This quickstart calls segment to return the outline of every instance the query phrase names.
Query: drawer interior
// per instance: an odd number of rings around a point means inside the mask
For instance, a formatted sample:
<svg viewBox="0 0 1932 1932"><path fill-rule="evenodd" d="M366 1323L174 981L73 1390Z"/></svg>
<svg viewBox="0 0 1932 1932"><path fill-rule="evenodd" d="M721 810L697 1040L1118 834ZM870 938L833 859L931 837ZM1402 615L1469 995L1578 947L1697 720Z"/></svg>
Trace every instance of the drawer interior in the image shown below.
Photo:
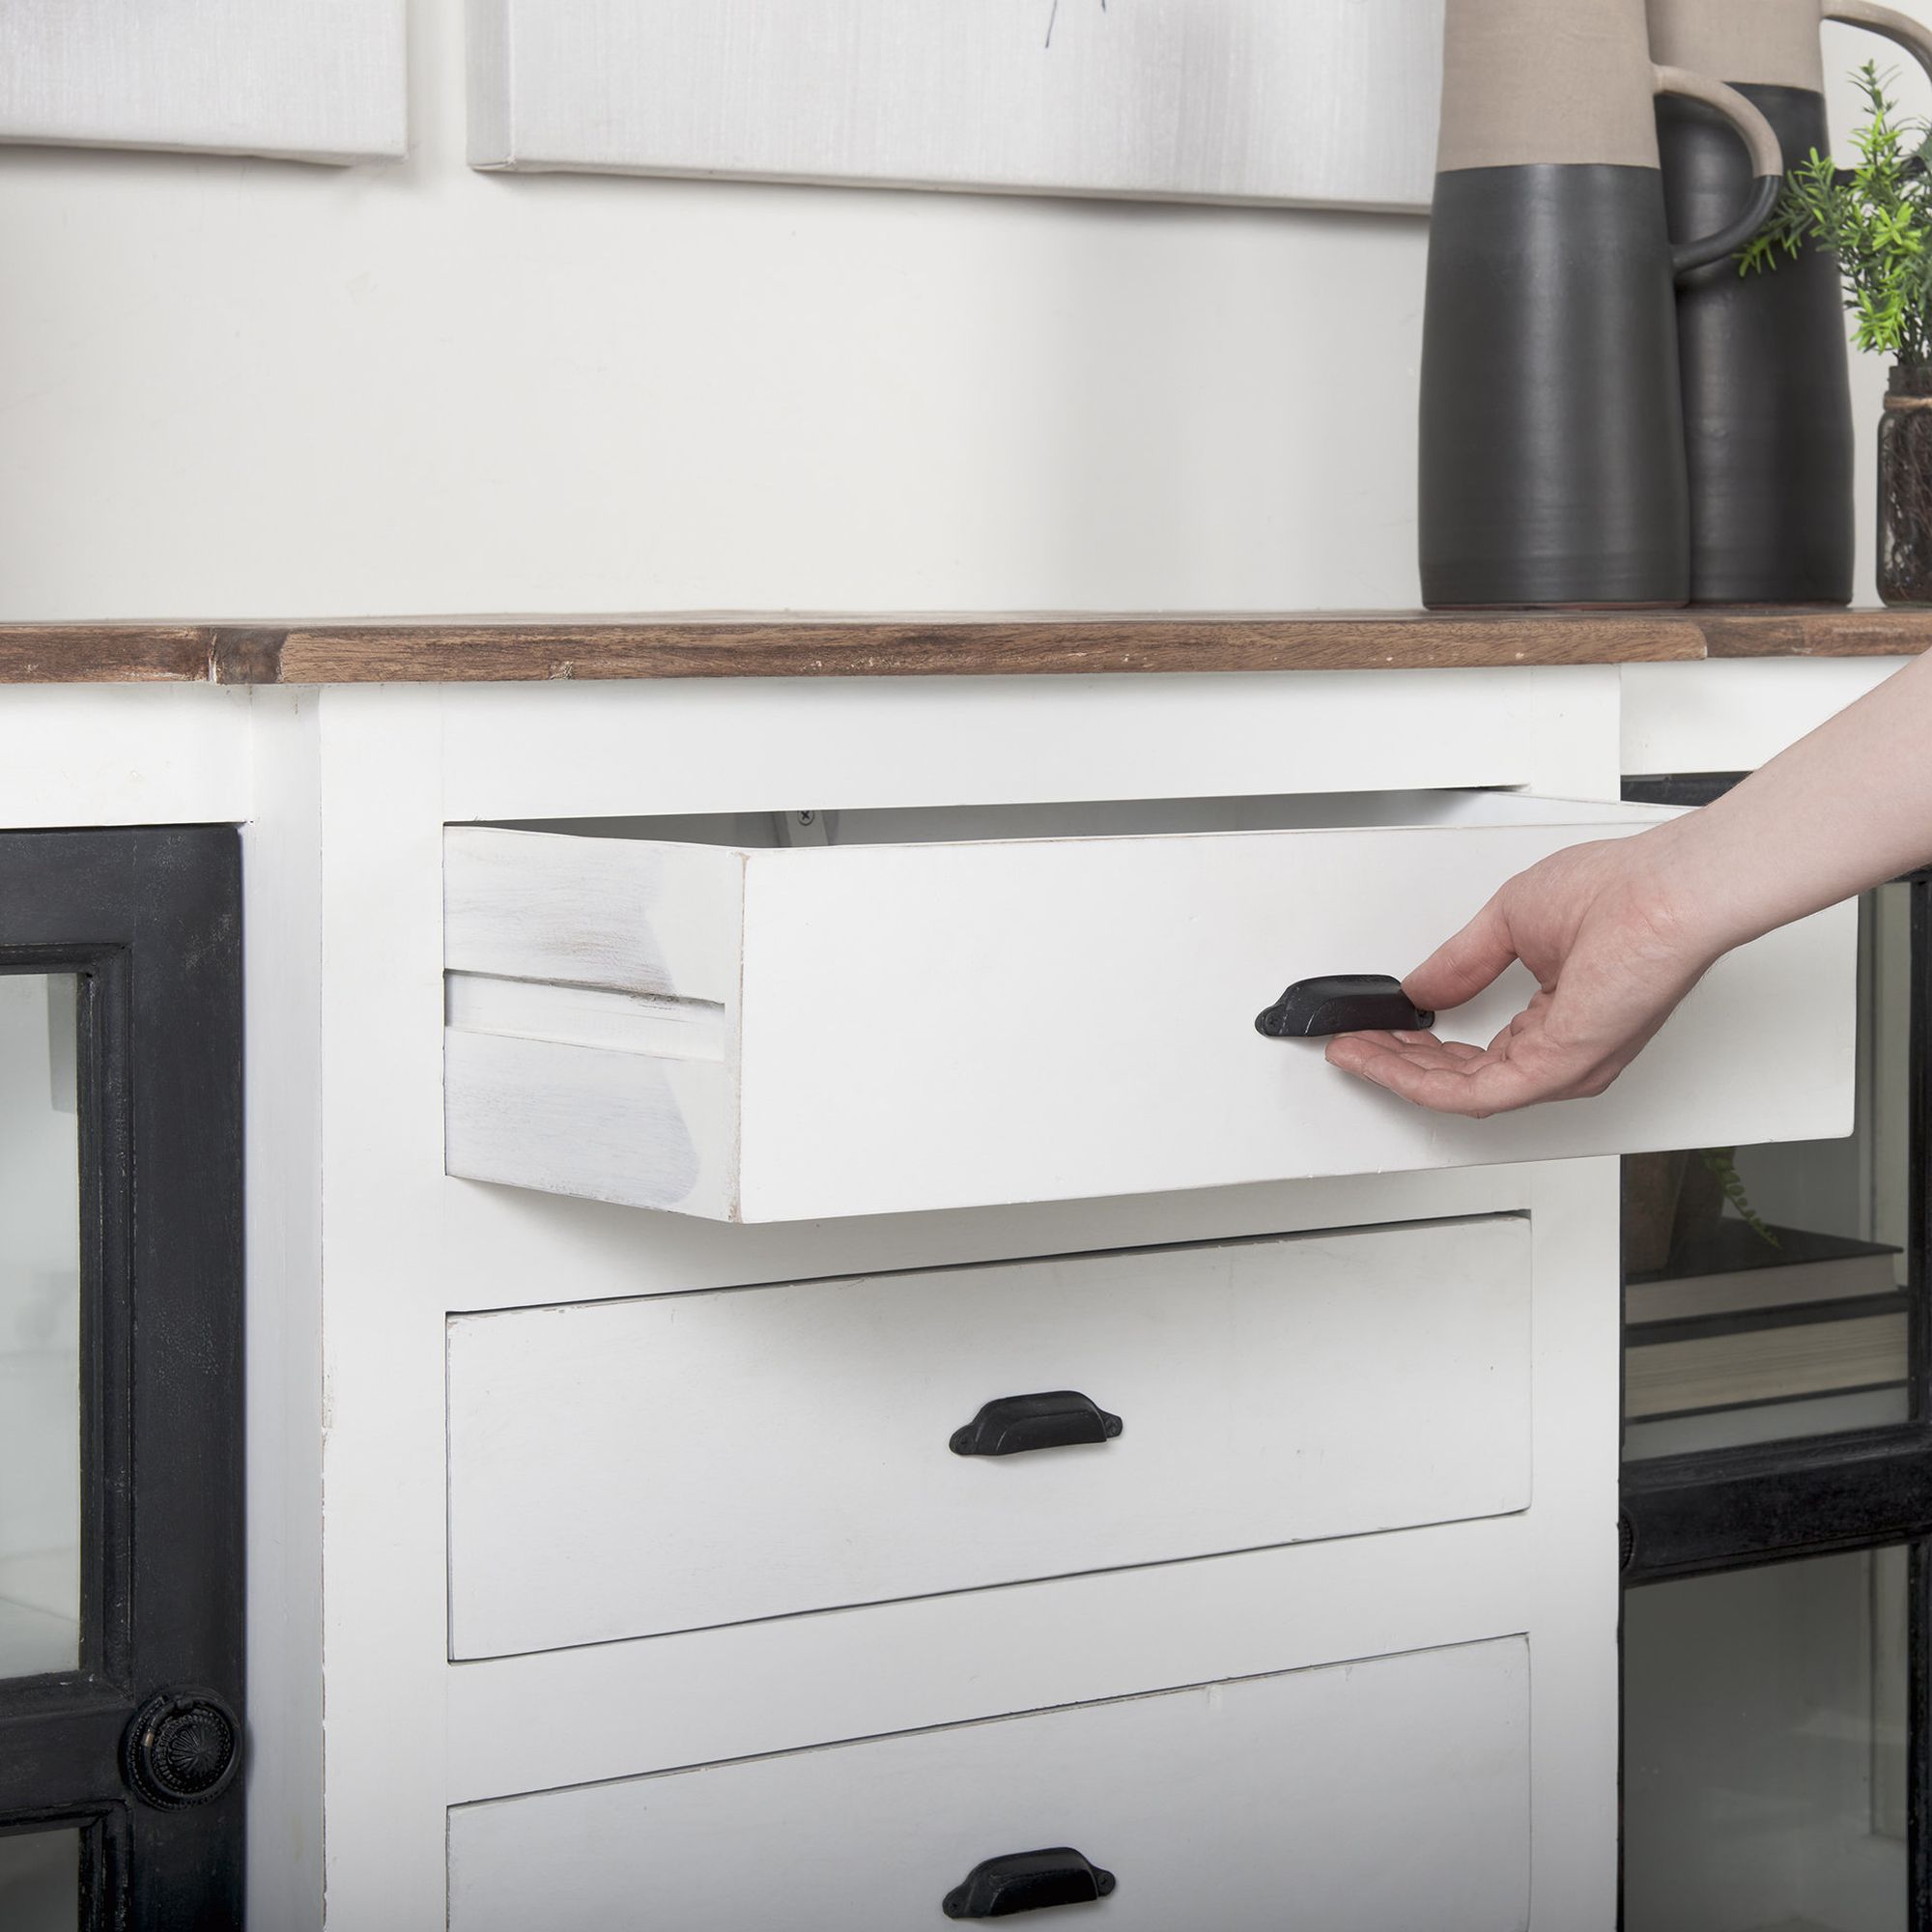
<svg viewBox="0 0 1932 1932"><path fill-rule="evenodd" d="M844 810L806 812L736 812L568 820L518 821L503 829L755 850L820 845L885 846L1356 829L1647 823L1676 815L1671 809L1556 799L1513 790L1444 789L1143 800L1118 800Z"/></svg>

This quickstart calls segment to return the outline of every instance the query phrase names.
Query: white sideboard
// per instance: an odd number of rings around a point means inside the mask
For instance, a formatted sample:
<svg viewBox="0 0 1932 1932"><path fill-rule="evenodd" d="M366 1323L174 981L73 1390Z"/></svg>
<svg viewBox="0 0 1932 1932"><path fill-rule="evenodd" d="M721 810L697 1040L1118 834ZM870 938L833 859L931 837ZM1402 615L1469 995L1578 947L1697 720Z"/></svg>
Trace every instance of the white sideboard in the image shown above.
<svg viewBox="0 0 1932 1932"><path fill-rule="evenodd" d="M630 1924L644 1932L899 1932L1013 1886L1108 1886L1083 1925L1273 1927L1285 1900L1329 1932L1608 1928L1615 1909L1619 1151L1691 1138L1817 1135L1843 1126L1851 1073L1850 925L1829 914L1732 961L1677 1021L1674 1046L1599 1102L1494 1123L1433 1123L1254 1030L1253 1013L1303 971L1393 971L1534 851L1643 820L1617 804L1622 772L1752 764L1896 667L1851 659L1215 674L12 689L0 693L0 824L229 821L245 826L249 994L250 1890L254 1923L341 1932ZM649 1207L656 1152L584 1118L571 1060L651 1060L674 1121L713 1122L711 1207ZM575 875L573 925L527 850L652 870L673 846L715 927L650 924L603 874ZM473 1039L538 1041L548 1068L497 1104L494 1147L546 1146L550 1164L475 1179ZM985 1408L1038 1394L1062 1446L962 1455ZM1768 1086L1751 1037L1800 1011L1803 1079ZM716 980L658 987L637 965L650 951ZM876 1094L905 1120L898 1151L877 1141ZM472 861L511 853L479 900Z"/></svg>

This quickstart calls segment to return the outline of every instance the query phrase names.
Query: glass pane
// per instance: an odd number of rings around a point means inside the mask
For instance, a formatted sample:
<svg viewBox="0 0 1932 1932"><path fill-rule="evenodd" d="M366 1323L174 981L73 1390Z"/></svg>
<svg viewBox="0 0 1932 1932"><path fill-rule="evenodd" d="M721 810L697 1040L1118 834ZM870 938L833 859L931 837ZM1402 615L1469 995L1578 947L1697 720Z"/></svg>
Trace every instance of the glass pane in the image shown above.
<svg viewBox="0 0 1932 1932"><path fill-rule="evenodd" d="M1909 1918L1906 1846L1907 1562L1903 1548L1845 1554L1634 1589L1624 1602L1624 1932L1904 1932Z"/></svg>
<svg viewBox="0 0 1932 1932"><path fill-rule="evenodd" d="M74 976L0 975L0 1678L72 1669L78 1665L80 1542L79 1206Z"/></svg>
<svg viewBox="0 0 1932 1932"><path fill-rule="evenodd" d="M1908 1419L1909 1308L1905 1251L1908 1229L1912 886L1892 885L1867 895L1861 904L1856 1129L1848 1139L1635 1156L1625 1162L1626 1458L1649 1457L1875 1426Z"/></svg>
<svg viewBox="0 0 1932 1932"><path fill-rule="evenodd" d="M64 1830L0 1836L0 1924L10 1932L74 1932L79 1923L81 1833L76 1830Z"/></svg>

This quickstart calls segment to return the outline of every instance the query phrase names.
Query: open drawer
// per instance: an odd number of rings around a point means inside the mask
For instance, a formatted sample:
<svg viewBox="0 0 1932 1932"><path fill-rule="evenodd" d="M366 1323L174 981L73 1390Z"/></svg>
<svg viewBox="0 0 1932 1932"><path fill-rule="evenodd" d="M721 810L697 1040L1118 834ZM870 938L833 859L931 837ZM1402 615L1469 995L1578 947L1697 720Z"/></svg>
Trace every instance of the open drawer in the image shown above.
<svg viewBox="0 0 1932 1932"><path fill-rule="evenodd" d="M539 830L452 826L445 831L446 1167L454 1175L724 1219L781 1221L1846 1133L1852 1118L1856 910L1836 907L1723 958L1606 1095L1478 1122L1432 1116L1327 1066L1320 1040L1264 1038L1254 1018L1289 982L1329 974L1406 972L1470 917L1506 877L1564 845L1640 831L1667 810L1498 793L1441 792L1121 805L843 812L810 829L827 843L786 845L773 818L662 819ZM1440 1024L1446 1036L1487 1042L1533 990L1521 967Z"/></svg>

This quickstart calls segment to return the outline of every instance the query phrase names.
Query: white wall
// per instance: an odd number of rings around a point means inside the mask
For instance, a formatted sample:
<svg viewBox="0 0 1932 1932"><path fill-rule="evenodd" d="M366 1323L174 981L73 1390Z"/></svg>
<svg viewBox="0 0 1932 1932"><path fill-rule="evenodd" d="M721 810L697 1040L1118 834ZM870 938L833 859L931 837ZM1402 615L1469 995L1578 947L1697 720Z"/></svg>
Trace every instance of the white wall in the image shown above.
<svg viewBox="0 0 1932 1932"><path fill-rule="evenodd" d="M480 177L463 166L461 0L418 0L413 23L414 156L405 164L334 173L262 162L16 151L0 161L0 617L310 615L412 611L1400 604L1414 599L1412 420L1425 230L1421 220L627 180Z"/></svg>
<svg viewBox="0 0 1932 1932"><path fill-rule="evenodd" d="M762 609L1229 608L1405 605L1413 601L1413 426L1425 227L1415 219L621 180L480 177L463 166L461 0L417 0L412 26L414 154L407 163L339 172L263 162L19 150L0 155L0 618L341 615L391 612ZM1827 62L1839 71L1874 43L1833 28ZM1881 372L1865 366L1858 412L1868 437Z"/></svg>

